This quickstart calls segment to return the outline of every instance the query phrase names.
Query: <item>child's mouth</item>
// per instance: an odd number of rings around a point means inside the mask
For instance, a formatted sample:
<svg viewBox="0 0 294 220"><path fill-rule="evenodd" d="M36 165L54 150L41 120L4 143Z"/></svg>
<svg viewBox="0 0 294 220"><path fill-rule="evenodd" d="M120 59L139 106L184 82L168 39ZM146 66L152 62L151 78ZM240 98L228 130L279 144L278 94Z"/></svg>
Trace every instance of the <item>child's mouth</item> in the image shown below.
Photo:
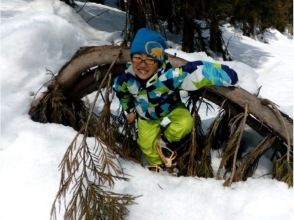
<svg viewBox="0 0 294 220"><path fill-rule="evenodd" d="M139 71L142 75L146 75L147 73L147 71L145 70L139 70Z"/></svg>

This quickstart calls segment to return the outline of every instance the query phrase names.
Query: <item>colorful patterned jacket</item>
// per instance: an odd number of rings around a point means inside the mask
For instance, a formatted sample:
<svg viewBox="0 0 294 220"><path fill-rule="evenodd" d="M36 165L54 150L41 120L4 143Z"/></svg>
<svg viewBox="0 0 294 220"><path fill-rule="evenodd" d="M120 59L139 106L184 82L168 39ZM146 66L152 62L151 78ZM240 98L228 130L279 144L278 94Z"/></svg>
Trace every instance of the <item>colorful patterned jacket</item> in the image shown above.
<svg viewBox="0 0 294 220"><path fill-rule="evenodd" d="M172 68L171 64L167 61L164 61L160 69L146 82L143 81L136 77L131 64L127 64L129 65L125 72L116 78L114 84L114 89L124 111L130 112L135 110L141 118L150 119L152 120L162 118L172 111L181 101L179 94L179 90L183 90L190 91L197 90L203 87L212 85L221 86L229 86L233 85L238 81L238 77L235 71L225 65L201 61L190 62L183 66L178 68Z"/></svg>

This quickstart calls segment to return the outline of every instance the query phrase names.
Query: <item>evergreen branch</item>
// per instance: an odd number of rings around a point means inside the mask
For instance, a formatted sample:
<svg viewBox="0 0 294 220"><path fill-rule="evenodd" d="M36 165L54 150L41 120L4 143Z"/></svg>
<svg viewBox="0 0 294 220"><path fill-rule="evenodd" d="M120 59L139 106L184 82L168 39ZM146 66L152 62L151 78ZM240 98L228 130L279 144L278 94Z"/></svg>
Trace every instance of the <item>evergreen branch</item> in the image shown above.
<svg viewBox="0 0 294 220"><path fill-rule="evenodd" d="M89 127L94 107L103 86L108 78L109 80L107 84L109 88L111 76L110 72L112 67L119 55L118 54L103 79L96 94L94 102L91 107L86 122L79 131L74 138L67 149L63 158L59 166L61 170L61 177L59 189L51 209L51 219L56 219L56 206L58 202L60 208L62 198L64 202L65 211L64 220L88 219L122 219L127 212L126 205L134 204L134 197L129 195L117 194L109 191L105 191L105 187L113 187L115 179L119 179L128 180L123 176L123 172L116 162L116 158L114 154L111 150L112 136L110 131L110 140L107 137L108 133L111 126L109 114L110 110L109 93L106 93L105 106L104 114L100 115L98 122L106 122L106 124L101 124L106 128L100 135L95 131L93 139L88 138ZM71 195L70 199L67 203L66 198Z"/></svg>

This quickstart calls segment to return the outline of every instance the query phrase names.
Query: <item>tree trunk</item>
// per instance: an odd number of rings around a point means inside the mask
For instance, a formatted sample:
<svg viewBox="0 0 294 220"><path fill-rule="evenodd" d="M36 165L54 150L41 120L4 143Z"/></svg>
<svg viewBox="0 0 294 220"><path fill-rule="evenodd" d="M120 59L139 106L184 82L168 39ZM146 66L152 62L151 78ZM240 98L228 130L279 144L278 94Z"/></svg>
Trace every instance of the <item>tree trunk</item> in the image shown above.
<svg viewBox="0 0 294 220"><path fill-rule="evenodd" d="M131 26L130 31L132 37L137 31L137 30L143 27L146 27L146 18L144 8L142 1L136 0L129 0L128 3L129 10L129 14L131 18L131 23L130 21Z"/></svg>
<svg viewBox="0 0 294 220"><path fill-rule="evenodd" d="M43 95L34 100L30 109L29 114L33 120L45 123L48 122L53 122L71 126L77 130L79 130L87 118L88 111L81 103L80 99L93 91L111 87L111 81L105 80L107 76L111 76L112 80L125 69L125 64L129 59L129 49L112 46L100 46L84 48L80 49L61 69L56 77L48 87L48 91L44 92ZM190 94L191 98L203 97L222 107L225 112L229 114L230 120L234 120L234 116L245 115L244 122L263 137L273 137L275 141L277 159L275 163L275 173L273 177L279 180L286 182L289 186L293 185L292 179L293 173L293 121L290 117L279 111L271 101L257 97L240 88L234 87L220 87L211 86L202 89L195 93ZM266 151L262 149L270 148L273 146L262 146L257 146L259 153L251 153L253 160L244 160L240 168L236 167L236 160L234 163L234 170L238 170L230 178L230 183L236 179L247 179L248 170L253 167L252 161L257 159ZM180 58L169 55L169 60L174 67L183 65L186 61ZM94 129L97 125L95 121L99 120L99 115L90 126L90 130ZM237 133L238 139L242 137L242 133ZM270 145L273 142L266 142L266 145ZM234 150L237 154L238 148ZM234 133L232 137L237 137Z"/></svg>
<svg viewBox="0 0 294 220"><path fill-rule="evenodd" d="M129 59L129 52L128 48L123 48L116 46L99 46L95 47L91 47L81 48L60 70L52 86L58 86L70 98L79 99L91 92L95 91L95 87L90 86L89 84L98 84L114 58L118 56L113 71L112 69L113 78L123 71L123 66ZM225 87L212 87L207 87L207 91L204 97L219 105L221 105L222 100L227 99L234 103L242 109L248 104L248 111L255 121L254 123L258 123L255 129L259 127L277 135L286 142L288 135L290 143L293 143L293 120L288 116L281 112L277 112L271 107L272 103L268 100L259 98L240 88L235 87L231 88ZM180 58L168 54L170 62L174 66L180 66L187 62ZM81 89L74 89L83 84L83 80L89 80L87 75L93 75L93 81L91 81ZM99 72L89 71L90 67L99 67ZM37 104L38 100L34 102ZM74 93L71 91L77 91Z"/></svg>
<svg viewBox="0 0 294 220"><path fill-rule="evenodd" d="M186 0L186 1L183 8L183 31L182 46L182 50L186 52L193 52L195 51L194 44L194 30L195 28L194 21L195 15L194 17L195 12L193 7L190 6L193 5L193 1L191 0Z"/></svg>
<svg viewBox="0 0 294 220"><path fill-rule="evenodd" d="M211 20L210 27L210 35L209 46L211 50L217 54L223 52L222 48L221 33L220 28L219 30L218 22L215 16L213 16Z"/></svg>

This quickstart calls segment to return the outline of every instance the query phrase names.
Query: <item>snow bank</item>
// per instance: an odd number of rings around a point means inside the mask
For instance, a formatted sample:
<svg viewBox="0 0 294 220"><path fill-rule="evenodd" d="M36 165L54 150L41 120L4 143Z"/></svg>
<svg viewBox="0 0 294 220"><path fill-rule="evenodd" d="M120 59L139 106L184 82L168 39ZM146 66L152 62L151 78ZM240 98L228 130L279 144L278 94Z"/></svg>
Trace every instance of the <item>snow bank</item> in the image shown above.
<svg viewBox="0 0 294 220"><path fill-rule="evenodd" d="M113 41L119 40L119 30L115 29L111 31L94 30L91 26L85 26L83 20L73 13L72 9L57 0L2 0L0 5L1 15L1 46L0 50L1 94L1 135L0 158L0 220L38 220L49 219L51 205L58 189L59 177L58 165L68 145L76 133L72 128L54 124L42 124L31 121L27 113L34 94L42 85L50 79L51 75L46 74L46 68L55 73L72 55L81 46L92 44L106 44L105 39ZM278 182L267 177L255 179L251 178L247 181L233 184L232 188L224 188L221 181L210 179L188 178L182 177L178 178L150 173L139 165L121 159L121 164L130 177L130 182L117 182L114 189L116 192L142 196L137 198L136 204L129 207L130 212L126 219L137 220L161 219L224 220L228 219L235 220L245 219L258 220L262 219L273 220L288 220L293 219L293 189L288 189L284 183ZM239 52L237 60L245 62L247 65L237 62L229 63L245 73L252 73L252 66L259 75L259 83L265 87L263 91L271 91L274 72L262 75L263 71L269 69L271 61L275 62L276 71L279 71L279 80L272 93L265 93L269 98L276 97L277 101L283 104L285 98L293 97L288 90L292 87L291 64L294 50L284 51L285 45L281 43L280 48L268 49L267 45L258 47L260 57L256 63L257 56L254 50L245 50L249 44L254 48L251 41L245 39L237 44L231 44L236 53ZM205 54L190 54L189 59L199 58L208 59ZM117 23L121 18L113 13L110 22ZM251 77L242 74L241 81L245 85L251 84L245 80ZM215 156L213 164L220 160ZM106 26L111 28L111 24L101 24ZM280 57L275 57L278 51ZM294 104L289 104L291 109ZM273 61L271 56L277 59Z"/></svg>

